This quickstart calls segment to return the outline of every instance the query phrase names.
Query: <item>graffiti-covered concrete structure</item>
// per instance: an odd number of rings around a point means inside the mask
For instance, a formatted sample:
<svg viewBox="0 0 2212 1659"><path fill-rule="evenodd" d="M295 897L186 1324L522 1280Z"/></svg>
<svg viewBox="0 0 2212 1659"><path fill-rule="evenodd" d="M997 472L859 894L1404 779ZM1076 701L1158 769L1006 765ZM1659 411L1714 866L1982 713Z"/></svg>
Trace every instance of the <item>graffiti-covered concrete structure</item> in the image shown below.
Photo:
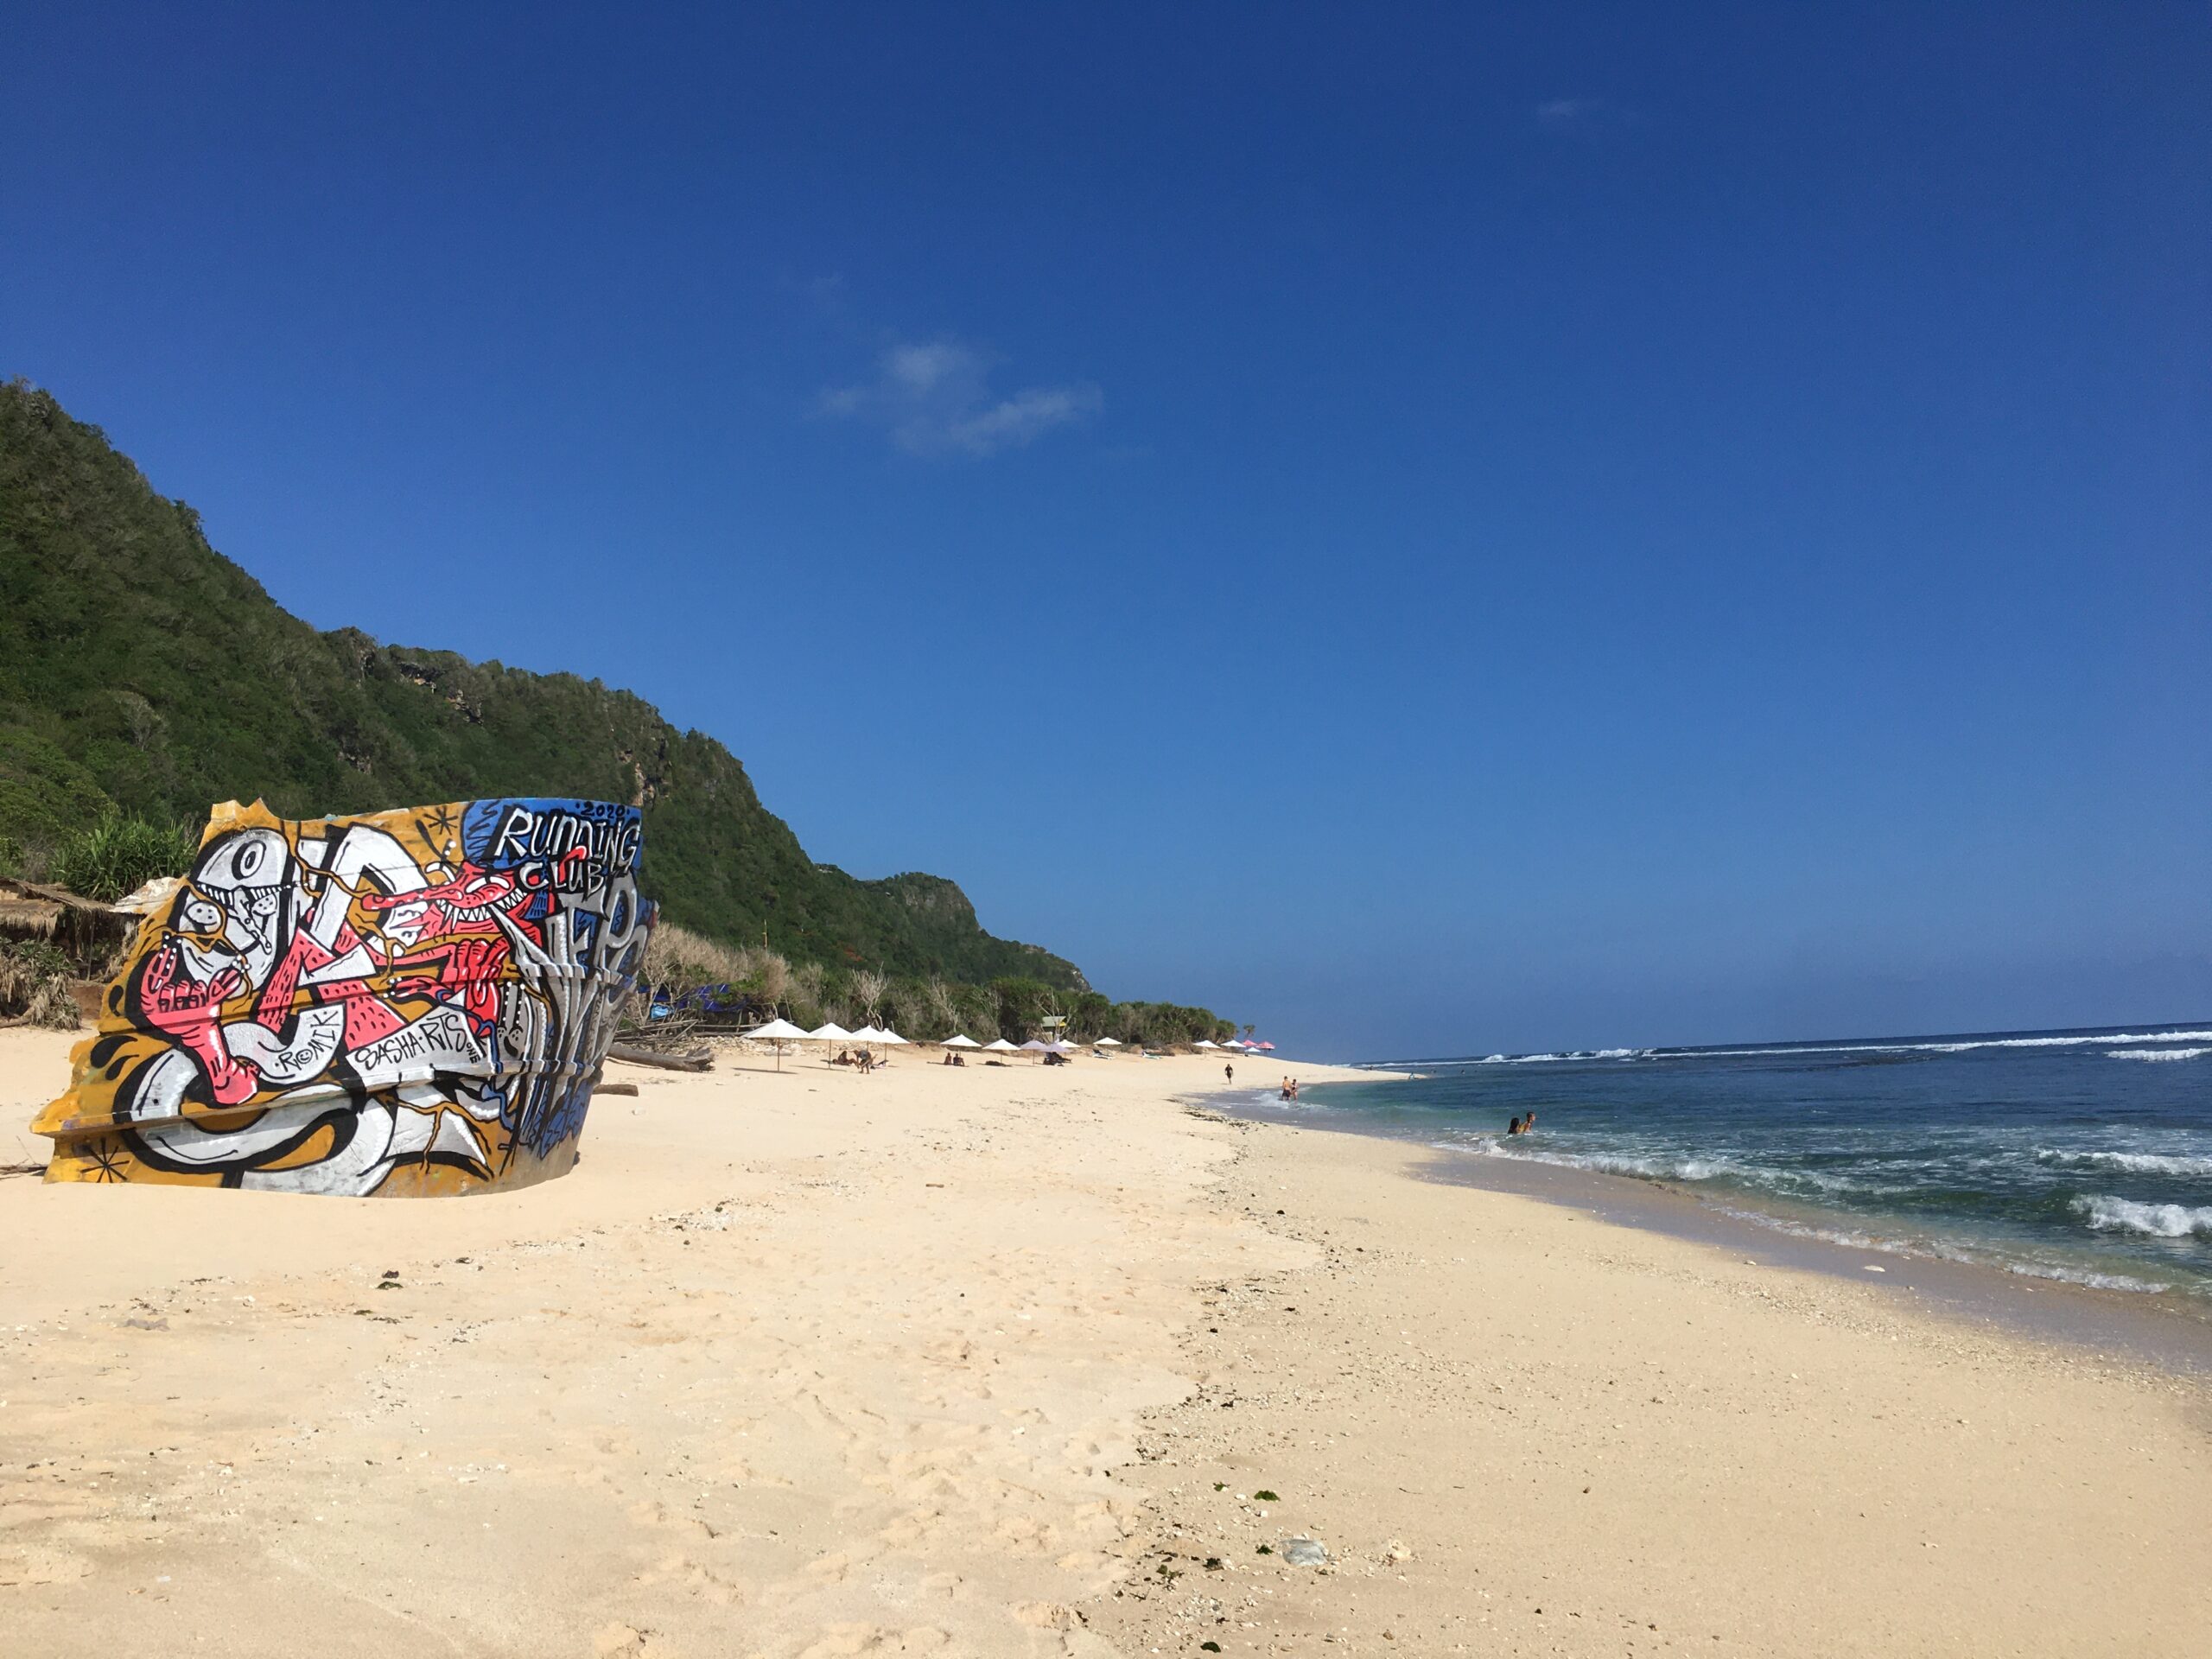
<svg viewBox="0 0 2212 1659"><path fill-rule="evenodd" d="M75 1050L73 1086L32 1125L55 1141L48 1181L180 1183L354 1196L457 1194L524 1185L572 1166L592 1088L637 971L653 913L637 892L642 826L638 809L582 800L499 798L300 823L231 803L215 809L191 873L144 922L104 1002L97 1032Z"/></svg>

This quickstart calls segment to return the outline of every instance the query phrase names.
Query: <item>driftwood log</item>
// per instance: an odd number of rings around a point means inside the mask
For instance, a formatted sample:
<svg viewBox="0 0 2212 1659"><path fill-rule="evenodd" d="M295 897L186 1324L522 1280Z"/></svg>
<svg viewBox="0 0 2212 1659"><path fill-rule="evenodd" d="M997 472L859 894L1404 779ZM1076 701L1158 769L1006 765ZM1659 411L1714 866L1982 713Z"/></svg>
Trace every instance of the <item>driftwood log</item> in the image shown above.
<svg viewBox="0 0 2212 1659"><path fill-rule="evenodd" d="M635 1083L623 1082L601 1083L594 1086L594 1095L630 1096L634 1096L639 1094L639 1088Z"/></svg>
<svg viewBox="0 0 2212 1659"><path fill-rule="evenodd" d="M712 1051L704 1046L683 1053L671 1052L619 1042L611 1045L607 1052L610 1058L646 1066L693 1072L705 1072L711 1069L713 1062Z"/></svg>

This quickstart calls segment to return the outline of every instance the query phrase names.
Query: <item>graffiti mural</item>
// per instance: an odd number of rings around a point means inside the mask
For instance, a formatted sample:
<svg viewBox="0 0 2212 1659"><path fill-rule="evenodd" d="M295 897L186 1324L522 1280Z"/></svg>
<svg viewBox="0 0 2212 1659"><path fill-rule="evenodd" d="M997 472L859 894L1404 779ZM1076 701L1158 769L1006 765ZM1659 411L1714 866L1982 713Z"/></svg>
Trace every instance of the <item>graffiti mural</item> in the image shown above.
<svg viewBox="0 0 2212 1659"><path fill-rule="evenodd" d="M262 805L217 807L191 871L143 924L122 970L105 991L99 1030L75 1049L73 1086L32 1125L55 1141L48 1181L186 1183L340 1195L465 1193L530 1184L573 1166L589 1098L654 918L636 887L642 827L637 808L564 799L489 799L325 820L280 821Z"/></svg>

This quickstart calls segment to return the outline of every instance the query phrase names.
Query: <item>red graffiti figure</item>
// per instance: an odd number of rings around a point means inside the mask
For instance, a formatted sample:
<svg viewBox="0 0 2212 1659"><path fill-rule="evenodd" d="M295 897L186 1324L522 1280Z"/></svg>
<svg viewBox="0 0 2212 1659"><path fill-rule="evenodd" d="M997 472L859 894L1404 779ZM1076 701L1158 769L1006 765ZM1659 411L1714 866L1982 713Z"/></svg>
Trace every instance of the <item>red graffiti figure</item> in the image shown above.
<svg viewBox="0 0 2212 1659"><path fill-rule="evenodd" d="M251 1098L257 1088L257 1070L252 1061L232 1057L218 1022L223 1002L238 992L245 980L238 968L227 968L204 982L181 973L181 960L175 944L164 944L149 959L140 986L141 1004L147 1022L172 1038L200 1061L217 1104L234 1106Z"/></svg>

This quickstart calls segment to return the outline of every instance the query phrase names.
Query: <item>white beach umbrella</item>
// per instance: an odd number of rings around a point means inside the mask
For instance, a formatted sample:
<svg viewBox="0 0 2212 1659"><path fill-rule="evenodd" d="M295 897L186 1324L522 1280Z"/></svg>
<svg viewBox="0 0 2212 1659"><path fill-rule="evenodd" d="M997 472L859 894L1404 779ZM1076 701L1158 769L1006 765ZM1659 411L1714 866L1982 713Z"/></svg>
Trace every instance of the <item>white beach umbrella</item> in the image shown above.
<svg viewBox="0 0 2212 1659"><path fill-rule="evenodd" d="M1074 1052L1078 1046L1064 1039L1047 1045L1047 1051L1064 1054Z"/></svg>
<svg viewBox="0 0 2212 1659"><path fill-rule="evenodd" d="M982 1046L971 1039L963 1034L957 1033L944 1041L942 1046L949 1048L977 1048Z"/></svg>
<svg viewBox="0 0 2212 1659"><path fill-rule="evenodd" d="M1017 1046L1001 1037L995 1039L982 1046L986 1051L1004 1052L1015 1052Z"/></svg>
<svg viewBox="0 0 2212 1659"><path fill-rule="evenodd" d="M824 1041L847 1041L852 1039L853 1033L833 1022L829 1022L806 1034L810 1040Z"/></svg>
<svg viewBox="0 0 2212 1659"><path fill-rule="evenodd" d="M872 1023L864 1026L850 1033L853 1041L866 1043L880 1042L885 1034Z"/></svg>
<svg viewBox="0 0 2212 1659"><path fill-rule="evenodd" d="M1243 1051L1248 1046L1237 1039L1232 1039L1221 1046L1230 1050Z"/></svg>
<svg viewBox="0 0 2212 1659"><path fill-rule="evenodd" d="M880 1040L889 1046L910 1046L909 1041L892 1029L885 1028L879 1033Z"/></svg>
<svg viewBox="0 0 2212 1659"><path fill-rule="evenodd" d="M808 1033L791 1022L780 1017L747 1032L747 1037L771 1041L774 1047L777 1070L780 1070L781 1056L785 1044L791 1041L806 1039Z"/></svg>
<svg viewBox="0 0 2212 1659"><path fill-rule="evenodd" d="M1096 1040L1094 1046L1111 1048L1122 1046L1119 1039L1116 1039L1109 1037L1102 1037Z"/></svg>
<svg viewBox="0 0 2212 1659"><path fill-rule="evenodd" d="M1199 1049L1214 1049L1220 1046L1209 1039L1201 1039L1194 1046Z"/></svg>

